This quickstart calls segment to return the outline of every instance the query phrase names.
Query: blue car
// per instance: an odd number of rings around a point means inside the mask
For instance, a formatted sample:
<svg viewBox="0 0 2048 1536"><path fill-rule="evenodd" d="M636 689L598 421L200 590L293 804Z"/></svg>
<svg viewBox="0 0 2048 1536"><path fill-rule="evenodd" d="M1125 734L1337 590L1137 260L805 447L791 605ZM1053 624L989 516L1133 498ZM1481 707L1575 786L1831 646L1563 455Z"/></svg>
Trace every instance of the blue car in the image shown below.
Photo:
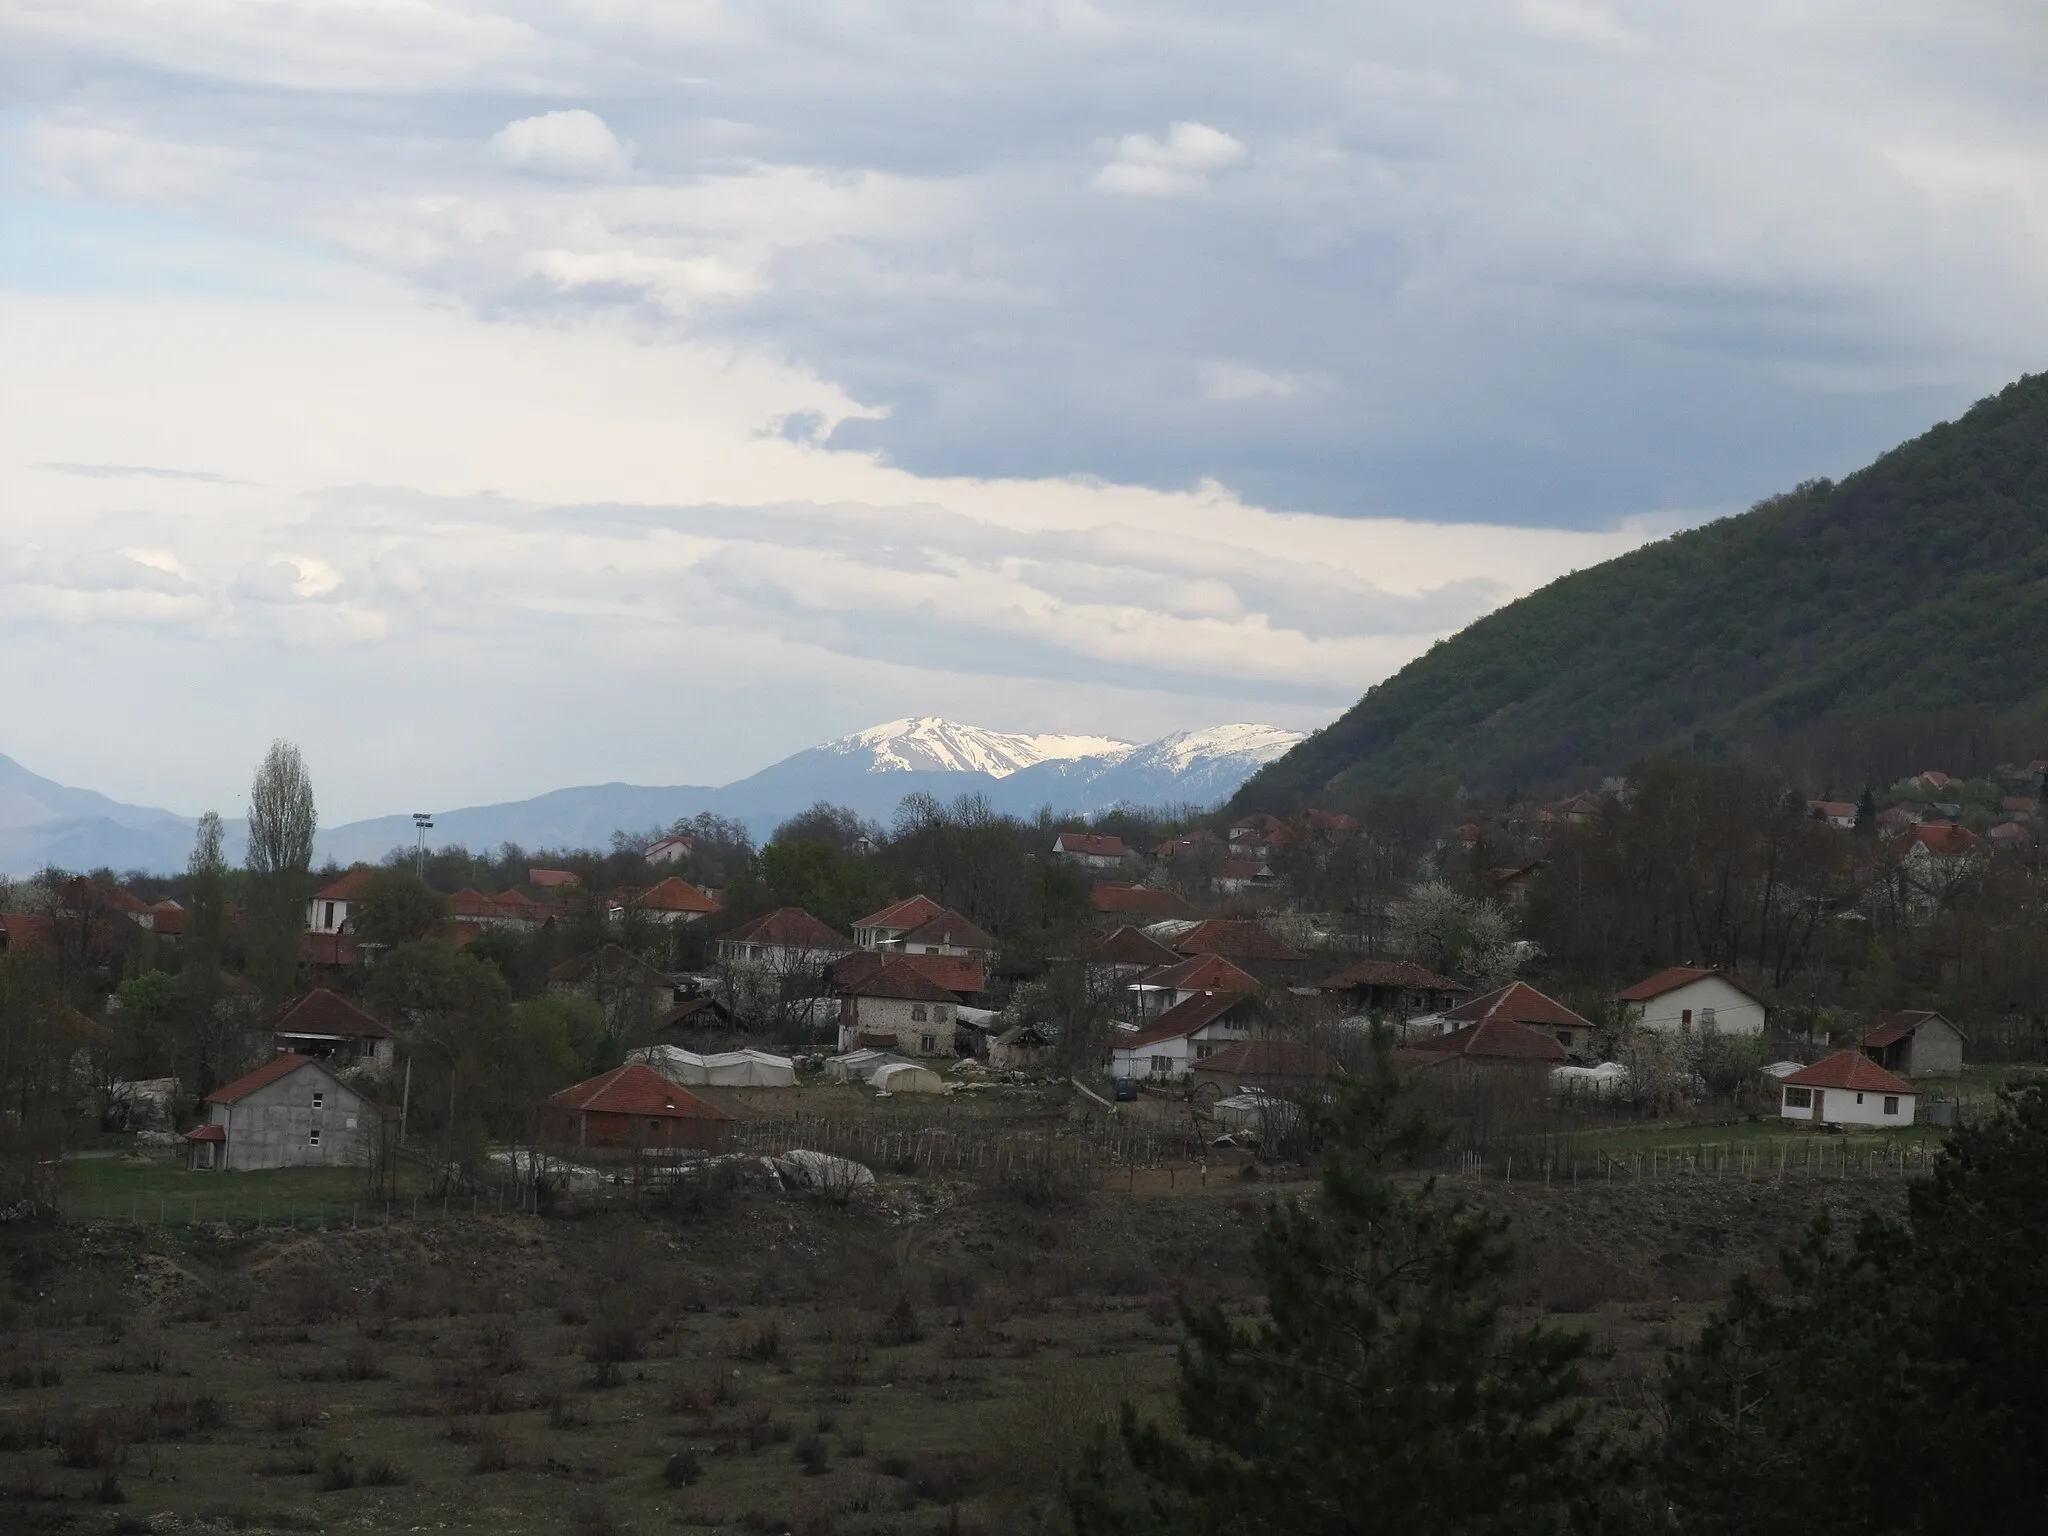
<svg viewBox="0 0 2048 1536"><path fill-rule="evenodd" d="M1137 1100L1140 1096L1139 1084L1135 1079L1121 1078L1114 1081L1114 1099L1118 1102L1128 1102Z"/></svg>

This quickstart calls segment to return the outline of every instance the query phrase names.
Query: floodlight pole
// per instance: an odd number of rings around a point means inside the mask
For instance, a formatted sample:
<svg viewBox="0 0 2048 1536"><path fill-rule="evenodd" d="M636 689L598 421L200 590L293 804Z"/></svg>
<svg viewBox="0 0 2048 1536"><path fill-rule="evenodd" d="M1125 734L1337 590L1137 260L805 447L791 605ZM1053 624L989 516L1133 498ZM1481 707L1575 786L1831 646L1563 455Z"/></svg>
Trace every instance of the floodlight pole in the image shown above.
<svg viewBox="0 0 2048 1536"><path fill-rule="evenodd" d="M427 813L413 813L412 817L416 833L416 874L419 879L424 880L424 862L426 849L425 836L426 831L432 829L434 824Z"/></svg>

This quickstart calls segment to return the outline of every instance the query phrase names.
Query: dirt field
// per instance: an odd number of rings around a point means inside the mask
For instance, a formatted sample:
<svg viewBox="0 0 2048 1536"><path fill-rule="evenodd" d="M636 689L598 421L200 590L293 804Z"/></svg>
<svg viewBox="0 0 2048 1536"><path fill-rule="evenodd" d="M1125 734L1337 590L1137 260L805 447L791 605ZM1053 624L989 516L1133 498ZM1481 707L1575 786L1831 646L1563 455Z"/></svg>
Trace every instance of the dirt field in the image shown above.
<svg viewBox="0 0 2048 1536"><path fill-rule="evenodd" d="M1268 1204L1305 1186L1159 1170L1080 1200L1043 1208L966 1182L885 1178L877 1200L843 1208L750 1185L700 1211L545 1218L488 1215L300 1232L102 1221L5 1235L8 1298L0 1307L0 1525L9 1530L650 1532L676 1530L833 1533L1022 1530L1090 1431L1125 1396L1163 1406L1179 1330L1175 1297L1250 1306L1249 1242ZM1895 1204L1899 1181L1689 1177L1628 1184L1458 1183L1457 1191L1512 1216L1523 1257L1507 1298L1518 1310L1591 1329L1600 1347L1593 1386L1622 1410L1644 1403L1659 1358L1741 1269L1764 1269L1821 1205Z"/></svg>

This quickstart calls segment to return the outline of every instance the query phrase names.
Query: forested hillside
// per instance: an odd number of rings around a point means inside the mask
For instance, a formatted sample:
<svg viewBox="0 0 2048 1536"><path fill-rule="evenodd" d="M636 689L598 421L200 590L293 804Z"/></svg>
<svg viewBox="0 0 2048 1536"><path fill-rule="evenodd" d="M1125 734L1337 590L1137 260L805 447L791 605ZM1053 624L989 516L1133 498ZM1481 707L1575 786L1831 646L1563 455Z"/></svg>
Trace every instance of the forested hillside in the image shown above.
<svg viewBox="0 0 2048 1536"><path fill-rule="evenodd" d="M1466 628L1369 691L1348 713L1249 781L1235 804L1270 809L1446 780L1479 790L1583 783L1653 750L1766 752L1819 779L1885 778L1916 752L1982 757L2033 737L2048 710L2048 374L2033 375L1884 456L1838 484L1817 480L1730 517L1564 578Z"/></svg>

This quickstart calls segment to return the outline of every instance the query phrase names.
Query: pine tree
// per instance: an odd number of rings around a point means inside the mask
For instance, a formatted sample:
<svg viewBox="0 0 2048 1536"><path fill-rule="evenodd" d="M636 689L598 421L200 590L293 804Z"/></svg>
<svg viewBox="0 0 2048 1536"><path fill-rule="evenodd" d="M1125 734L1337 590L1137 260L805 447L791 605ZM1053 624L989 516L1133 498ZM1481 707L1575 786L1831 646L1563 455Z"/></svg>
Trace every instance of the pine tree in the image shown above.
<svg viewBox="0 0 2048 1536"><path fill-rule="evenodd" d="M1314 1536L1383 1531L1409 1536L1526 1536L1607 1528L1602 1508L1627 1471L1619 1454L1587 1426L1577 1370L1586 1340L1543 1326L1508 1332L1487 1294L1512 1260L1502 1222L1445 1196L1430 1183L1408 1188L1390 1170L1438 1137L1382 1054L1378 1071L1343 1084L1319 1121L1327 1144L1319 1199L1278 1206L1254 1249L1265 1297L1266 1317L1243 1325L1215 1306L1186 1314L1178 1388L1180 1435L1124 1409L1120 1433L1129 1471L1115 1467L1105 1441L1068 1488L1068 1510L1080 1536L1201 1535Z"/></svg>
<svg viewBox="0 0 2048 1536"><path fill-rule="evenodd" d="M1870 786L1866 784L1858 801L1854 824L1854 832L1863 833L1873 831L1877 824L1877 810L1873 792Z"/></svg>

